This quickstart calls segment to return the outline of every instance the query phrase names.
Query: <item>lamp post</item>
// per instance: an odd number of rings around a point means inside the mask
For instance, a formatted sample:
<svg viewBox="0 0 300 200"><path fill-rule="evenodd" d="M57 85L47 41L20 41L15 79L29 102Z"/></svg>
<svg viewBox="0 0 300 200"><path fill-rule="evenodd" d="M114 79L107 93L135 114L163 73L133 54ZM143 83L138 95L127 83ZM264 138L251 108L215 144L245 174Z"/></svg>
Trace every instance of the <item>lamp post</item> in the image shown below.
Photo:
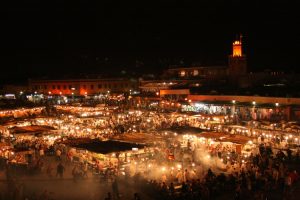
<svg viewBox="0 0 300 200"><path fill-rule="evenodd" d="M232 105L231 114L234 115L235 113L235 108L236 100L232 100Z"/></svg>
<svg viewBox="0 0 300 200"><path fill-rule="evenodd" d="M36 103L36 99L37 91L35 91L33 97L33 102Z"/></svg>

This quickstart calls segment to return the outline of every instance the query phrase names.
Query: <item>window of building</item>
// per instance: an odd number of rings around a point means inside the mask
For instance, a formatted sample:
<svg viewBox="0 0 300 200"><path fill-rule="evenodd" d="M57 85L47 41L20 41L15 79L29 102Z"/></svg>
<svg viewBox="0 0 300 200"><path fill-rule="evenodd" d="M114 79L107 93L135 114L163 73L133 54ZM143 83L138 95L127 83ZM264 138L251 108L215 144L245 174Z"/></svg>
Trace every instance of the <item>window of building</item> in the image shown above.
<svg viewBox="0 0 300 200"><path fill-rule="evenodd" d="M91 90L95 89L94 88L94 85L90 85Z"/></svg>
<svg viewBox="0 0 300 200"><path fill-rule="evenodd" d="M86 85L83 85L83 89L86 89Z"/></svg>
<svg viewBox="0 0 300 200"><path fill-rule="evenodd" d="M56 88L55 85L52 85L52 89L55 89Z"/></svg>
<svg viewBox="0 0 300 200"><path fill-rule="evenodd" d="M199 71L198 70L194 70L193 73L194 76L198 76L199 75Z"/></svg>
<svg viewBox="0 0 300 200"><path fill-rule="evenodd" d="M69 85L69 90L73 89L72 88L72 85Z"/></svg>
<svg viewBox="0 0 300 200"><path fill-rule="evenodd" d="M102 85L100 84L98 84L98 89L101 89L102 87Z"/></svg>
<svg viewBox="0 0 300 200"><path fill-rule="evenodd" d="M180 76L183 77L187 74L186 73L183 69L181 72L180 70Z"/></svg>
<svg viewBox="0 0 300 200"><path fill-rule="evenodd" d="M47 85L44 85L44 89L47 89Z"/></svg>
<svg viewBox="0 0 300 200"><path fill-rule="evenodd" d="M63 89L66 90L67 88L66 84L65 86L64 84Z"/></svg>
<svg viewBox="0 0 300 200"><path fill-rule="evenodd" d="M60 85L57 85L57 89L60 89Z"/></svg>

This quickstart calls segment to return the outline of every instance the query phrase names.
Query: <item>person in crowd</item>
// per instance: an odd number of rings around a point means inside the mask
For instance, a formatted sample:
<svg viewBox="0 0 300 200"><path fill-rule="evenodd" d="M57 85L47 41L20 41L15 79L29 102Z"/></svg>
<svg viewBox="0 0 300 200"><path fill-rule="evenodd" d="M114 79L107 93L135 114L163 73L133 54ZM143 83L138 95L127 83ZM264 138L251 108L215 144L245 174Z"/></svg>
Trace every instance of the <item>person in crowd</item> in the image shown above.
<svg viewBox="0 0 300 200"><path fill-rule="evenodd" d="M141 199L138 193L134 193L134 195L133 200L141 200Z"/></svg>
<svg viewBox="0 0 300 200"><path fill-rule="evenodd" d="M112 183L112 189L113 195L113 199L120 199L119 190L118 185L117 178L114 178L113 182Z"/></svg>
<svg viewBox="0 0 300 200"><path fill-rule="evenodd" d="M61 155L62 153L60 149L58 149L56 150L56 154L57 160L61 161L59 160L61 160Z"/></svg>
<svg viewBox="0 0 300 200"><path fill-rule="evenodd" d="M60 162L57 166L57 172L56 177L64 178L63 177L63 173L64 175L65 168L62 164L62 162Z"/></svg>
<svg viewBox="0 0 300 200"><path fill-rule="evenodd" d="M47 174L50 179L52 176L53 167L51 163L50 163L47 168L46 171Z"/></svg>
<svg viewBox="0 0 300 200"><path fill-rule="evenodd" d="M109 191L107 194L107 198L106 196L104 200L112 200L111 193Z"/></svg>

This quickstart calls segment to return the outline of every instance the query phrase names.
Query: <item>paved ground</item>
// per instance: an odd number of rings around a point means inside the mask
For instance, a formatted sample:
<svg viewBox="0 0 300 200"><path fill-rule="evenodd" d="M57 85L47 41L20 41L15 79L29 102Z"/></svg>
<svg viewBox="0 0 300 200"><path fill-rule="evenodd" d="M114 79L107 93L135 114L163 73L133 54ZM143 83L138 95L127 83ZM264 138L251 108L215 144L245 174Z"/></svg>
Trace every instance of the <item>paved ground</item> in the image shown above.
<svg viewBox="0 0 300 200"><path fill-rule="evenodd" d="M26 196L41 196L44 191L49 192L50 199L61 200L79 200L83 199L88 200L103 200L107 196L107 192L112 192L111 182L105 181L100 181L100 178L94 176L90 170L88 174L88 178L76 181L75 183L71 174L74 164L68 164L64 163L66 170L63 179L55 177L49 178L46 173L46 169L43 169L40 174L18 177L17 181L17 185L23 185L23 191L22 193ZM133 193L138 192L143 200L150 200L151 198L130 183L124 184L124 179L119 183L120 199L133 199ZM14 199L11 197L3 196L8 187L5 174L3 170L0 170L0 200ZM295 200L300 199L300 180L292 188L289 200ZM284 199L281 189L270 192L268 200L280 200ZM219 200L229 200L234 199L234 191L229 191L216 198ZM48 157L45 158L45 165L52 163L55 168L53 171L53 175L55 175L57 162L54 157ZM254 199L254 195L249 195L243 198L243 200L250 200Z"/></svg>
<svg viewBox="0 0 300 200"><path fill-rule="evenodd" d="M17 178L17 185L22 185L21 189L24 196L41 196L44 191L46 191L52 199L59 200L61 199L68 200L66 199L79 200L83 199L88 200L98 200L103 199L107 196L107 192L112 192L111 182L107 181L100 181L100 178L96 177L89 170L88 178L77 180L79 181L75 182L72 175L73 164L68 164L70 165L65 165L66 170L64 174L64 178L62 179L54 176L51 179L47 175L45 169L40 173L36 175L24 176ZM143 200L148 200L152 198L150 198L136 189L133 188L132 185L126 185L119 182L120 199L132 199L135 192L139 193ZM0 171L0 191L2 191L0 195L0 200L7 199L7 196L4 196L5 191L9 191L7 190L8 185L6 180L6 176L4 171ZM55 175L56 171L56 166L58 162L54 157L47 157L45 160L46 165L51 162L55 168L53 171L53 175Z"/></svg>

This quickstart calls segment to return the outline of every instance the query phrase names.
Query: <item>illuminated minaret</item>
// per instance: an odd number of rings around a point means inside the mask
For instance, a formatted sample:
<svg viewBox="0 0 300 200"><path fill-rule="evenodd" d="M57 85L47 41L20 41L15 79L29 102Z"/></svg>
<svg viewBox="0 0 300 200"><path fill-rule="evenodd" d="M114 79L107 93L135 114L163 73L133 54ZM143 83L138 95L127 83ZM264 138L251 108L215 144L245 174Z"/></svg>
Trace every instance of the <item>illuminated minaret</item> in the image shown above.
<svg viewBox="0 0 300 200"><path fill-rule="evenodd" d="M245 75L247 72L247 66L246 57L242 52L242 37L240 34L239 40L235 40L232 45L232 55L229 56L229 74L230 76L234 76Z"/></svg>
<svg viewBox="0 0 300 200"><path fill-rule="evenodd" d="M235 40L233 43L233 51L232 56L235 57L241 57L242 55L242 43L241 39L242 37L241 35L239 40Z"/></svg>

